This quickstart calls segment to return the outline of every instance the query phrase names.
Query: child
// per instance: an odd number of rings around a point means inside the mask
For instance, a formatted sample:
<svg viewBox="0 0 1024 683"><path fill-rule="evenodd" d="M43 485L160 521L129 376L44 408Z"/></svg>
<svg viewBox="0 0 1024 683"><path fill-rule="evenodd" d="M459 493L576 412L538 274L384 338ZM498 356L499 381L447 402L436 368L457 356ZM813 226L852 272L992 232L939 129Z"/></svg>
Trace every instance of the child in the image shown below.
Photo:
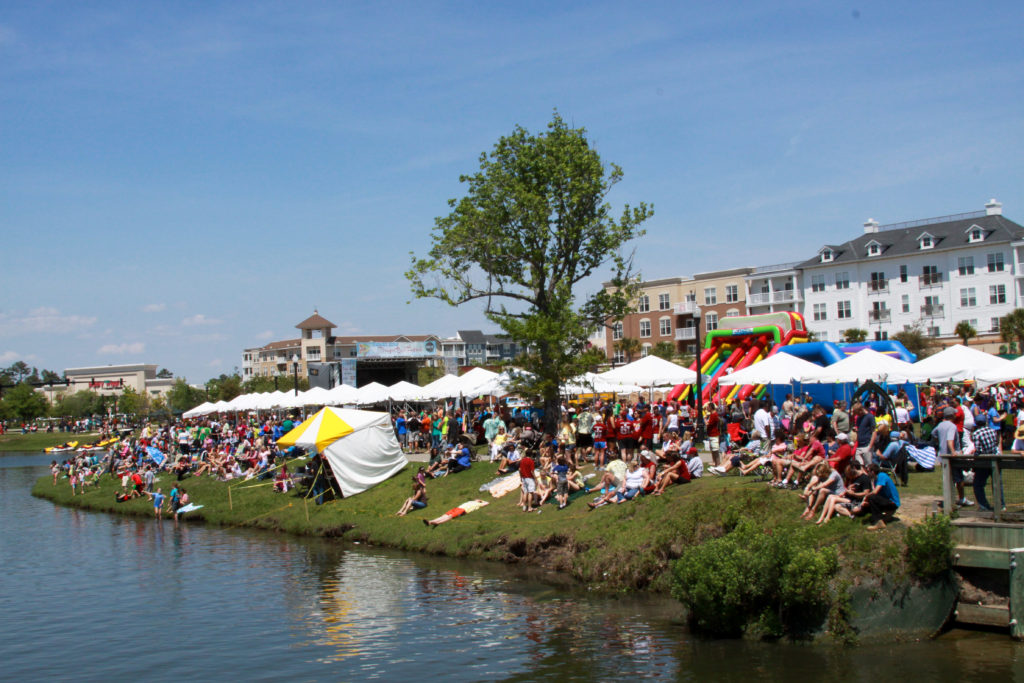
<svg viewBox="0 0 1024 683"><path fill-rule="evenodd" d="M152 498L154 506L154 511L156 519L162 519L162 507L165 497L162 493L162 489L158 487L156 491L152 494Z"/></svg>

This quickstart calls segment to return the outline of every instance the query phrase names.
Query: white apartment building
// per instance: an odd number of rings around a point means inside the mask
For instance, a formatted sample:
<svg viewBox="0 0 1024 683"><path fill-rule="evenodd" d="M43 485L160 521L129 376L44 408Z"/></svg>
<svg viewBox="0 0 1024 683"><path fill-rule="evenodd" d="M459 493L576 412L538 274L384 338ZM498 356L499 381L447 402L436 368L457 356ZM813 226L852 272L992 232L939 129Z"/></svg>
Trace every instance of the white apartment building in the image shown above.
<svg viewBox="0 0 1024 683"><path fill-rule="evenodd" d="M932 337L953 337L956 324L967 320L978 332L981 341L998 341L999 319L1021 305L1024 288L1024 227L1002 216L1002 204L992 199L982 211L881 226L870 218L864 225L863 235L842 244L822 246L817 256L798 265L803 279L803 312L809 329L820 340L841 341L843 331L852 328L868 329L870 339L883 339L919 322Z"/></svg>

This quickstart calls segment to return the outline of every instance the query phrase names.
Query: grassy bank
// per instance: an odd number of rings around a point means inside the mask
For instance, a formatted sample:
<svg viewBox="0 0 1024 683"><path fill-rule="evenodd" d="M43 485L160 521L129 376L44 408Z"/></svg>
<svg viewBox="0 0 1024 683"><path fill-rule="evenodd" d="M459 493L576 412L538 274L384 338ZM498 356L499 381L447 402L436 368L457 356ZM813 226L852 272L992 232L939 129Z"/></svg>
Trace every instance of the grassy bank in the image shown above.
<svg viewBox="0 0 1024 683"><path fill-rule="evenodd" d="M886 577L891 580L905 575L903 530L898 523L881 532L867 532L859 521L837 519L819 528L797 519L803 505L794 492L778 491L745 477L707 478L669 489L663 497L645 497L634 502L589 510L583 497L560 512L554 505L545 505L542 513L525 513L516 507L517 492L495 500L478 492L479 486L495 477L493 464L477 463L470 471L428 482L429 507L400 518L393 516L409 493L412 464L401 474L358 496L317 506L293 494L274 494L269 485L238 482L230 485L207 478L184 480L193 502L205 507L189 515L188 523L199 521L229 527L254 527L297 534L332 537L419 552L511 562L524 562L550 569L604 590L649 590L667 593L671 582L670 563L688 547L722 535L744 519L752 519L767 532L797 528L806 529L816 547L836 547L844 576L852 577ZM119 482L108 478L84 495L72 496L66 479L54 486L49 478L41 478L32 493L59 504L129 515L153 516L151 504L145 499L116 504L114 494L121 489ZM425 527L421 520L435 517L465 501L480 497L490 500L488 507L433 529ZM914 474L911 489L901 489L901 495L939 492L938 474ZM158 481L166 494L173 484L173 477L165 474Z"/></svg>
<svg viewBox="0 0 1024 683"><path fill-rule="evenodd" d="M36 452L71 441L79 441L80 445L93 442L97 439L97 433L75 434L56 432L51 433L41 432L22 434L18 431L0 435L0 452L20 451L25 452ZM65 454L60 457L67 457Z"/></svg>

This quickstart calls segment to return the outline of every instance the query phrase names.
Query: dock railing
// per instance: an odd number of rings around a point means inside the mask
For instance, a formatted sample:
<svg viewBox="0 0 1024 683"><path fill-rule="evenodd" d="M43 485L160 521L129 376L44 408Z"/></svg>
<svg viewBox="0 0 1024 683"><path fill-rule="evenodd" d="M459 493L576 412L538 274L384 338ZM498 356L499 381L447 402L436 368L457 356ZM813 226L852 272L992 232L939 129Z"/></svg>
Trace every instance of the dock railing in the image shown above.
<svg viewBox="0 0 1024 683"><path fill-rule="evenodd" d="M954 510L958 501L954 480L954 471L973 471L975 477L990 475L985 485L987 496L992 508L992 512L982 512L976 507L967 508L974 514L988 516L996 522L1024 522L1024 457L1013 454L1002 454L998 455L940 455L943 492L943 509L947 514ZM965 484L965 492L968 498L973 498L973 484Z"/></svg>

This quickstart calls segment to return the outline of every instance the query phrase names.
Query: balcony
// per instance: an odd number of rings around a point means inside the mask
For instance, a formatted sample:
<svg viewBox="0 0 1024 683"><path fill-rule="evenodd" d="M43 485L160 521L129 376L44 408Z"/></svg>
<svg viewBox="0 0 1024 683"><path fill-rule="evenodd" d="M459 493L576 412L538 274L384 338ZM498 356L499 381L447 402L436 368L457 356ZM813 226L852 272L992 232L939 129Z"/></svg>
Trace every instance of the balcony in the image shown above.
<svg viewBox="0 0 1024 683"><path fill-rule="evenodd" d="M772 301L775 303L792 303L802 300L799 292L795 290L780 290L772 293Z"/></svg>
<svg viewBox="0 0 1024 683"><path fill-rule="evenodd" d="M888 280L872 280L868 282L868 290L869 294L882 293L889 293Z"/></svg>
<svg viewBox="0 0 1024 683"><path fill-rule="evenodd" d="M942 275L938 273L933 274L921 274L919 281L919 285L920 289L926 289L938 287L941 287L942 283Z"/></svg>
<svg viewBox="0 0 1024 683"><path fill-rule="evenodd" d="M933 304L931 305L925 305L921 306L921 318L940 318L944 317L944 305L938 304Z"/></svg>
<svg viewBox="0 0 1024 683"><path fill-rule="evenodd" d="M696 327L683 327L675 329L675 335L674 339L678 341L695 340L696 338Z"/></svg>
<svg viewBox="0 0 1024 683"><path fill-rule="evenodd" d="M752 306L769 305L771 302L771 293L753 293L748 295L747 302L747 306Z"/></svg>
<svg viewBox="0 0 1024 683"><path fill-rule="evenodd" d="M677 315L691 315L696 313L697 305L696 301L685 301L674 304L672 311Z"/></svg>
<svg viewBox="0 0 1024 683"><path fill-rule="evenodd" d="M891 310L884 308L872 309L868 311L870 322L889 322L891 318Z"/></svg>

